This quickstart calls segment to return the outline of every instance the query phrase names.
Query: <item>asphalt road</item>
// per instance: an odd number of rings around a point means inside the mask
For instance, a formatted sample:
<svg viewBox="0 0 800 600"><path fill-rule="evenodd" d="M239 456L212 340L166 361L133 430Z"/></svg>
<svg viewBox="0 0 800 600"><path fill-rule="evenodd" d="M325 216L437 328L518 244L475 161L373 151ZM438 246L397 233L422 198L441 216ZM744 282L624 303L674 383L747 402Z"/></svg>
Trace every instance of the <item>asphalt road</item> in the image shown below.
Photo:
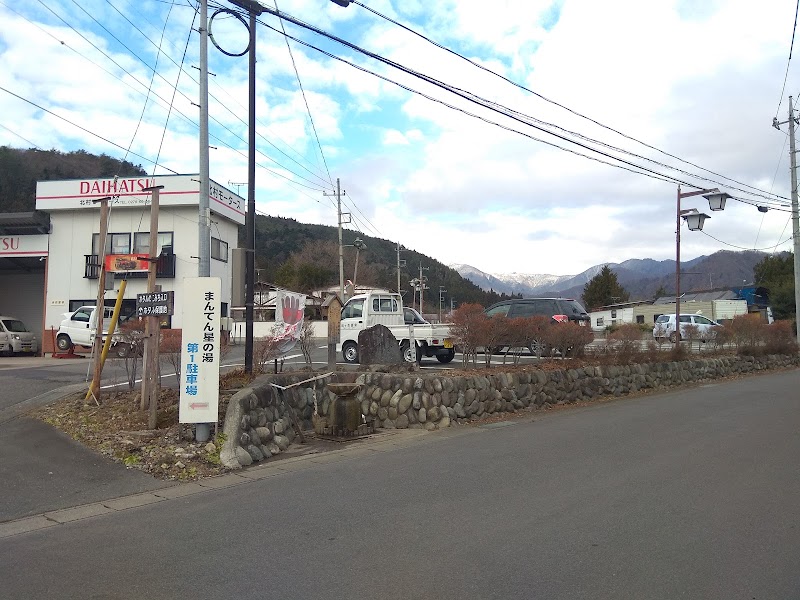
<svg viewBox="0 0 800 600"><path fill-rule="evenodd" d="M57 526L0 540L0 587L4 598L218 598L276 596L301 599L360 598L416 598L677 599L778 599L800 597L800 480L796 458L800 455L799 370L736 381L551 413L511 424L458 428L423 436L419 445L305 468L243 485Z"/></svg>

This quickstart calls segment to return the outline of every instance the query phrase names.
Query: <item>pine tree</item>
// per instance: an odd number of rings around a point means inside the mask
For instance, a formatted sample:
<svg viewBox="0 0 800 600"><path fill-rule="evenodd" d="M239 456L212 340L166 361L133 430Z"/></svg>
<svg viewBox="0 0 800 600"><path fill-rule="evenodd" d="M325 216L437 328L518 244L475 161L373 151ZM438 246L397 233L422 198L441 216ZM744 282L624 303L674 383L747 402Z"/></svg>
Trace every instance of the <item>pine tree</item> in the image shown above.
<svg viewBox="0 0 800 600"><path fill-rule="evenodd" d="M620 285L617 279L617 275L606 264L597 275L585 284L582 299L585 306L588 310L602 306L628 301L630 297L629 293Z"/></svg>

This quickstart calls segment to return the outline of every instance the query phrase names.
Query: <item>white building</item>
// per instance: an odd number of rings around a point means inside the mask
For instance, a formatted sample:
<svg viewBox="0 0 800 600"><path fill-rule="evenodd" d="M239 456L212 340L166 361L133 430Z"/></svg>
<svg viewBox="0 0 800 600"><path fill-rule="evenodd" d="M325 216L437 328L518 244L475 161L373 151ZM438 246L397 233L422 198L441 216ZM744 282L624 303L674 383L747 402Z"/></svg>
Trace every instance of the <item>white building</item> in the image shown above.
<svg viewBox="0 0 800 600"><path fill-rule="evenodd" d="M150 194L142 189L158 185L164 186L159 195L157 284L165 291L174 291L175 313L169 326L180 329L180 308L183 278L198 276L199 179L197 175L158 176L37 182L36 209L50 214L50 227L45 275L45 292L43 316L44 351L52 351L54 335L65 313L82 305L96 305L99 265L100 199L110 197L106 254L149 254ZM211 275L222 279L222 316L227 316L231 300L232 250L237 247L238 227L244 223L246 202L239 196L211 180L210 186ZM113 305L121 278L128 277L123 312L134 312L136 293L146 292L146 272L126 273L107 273L106 303Z"/></svg>

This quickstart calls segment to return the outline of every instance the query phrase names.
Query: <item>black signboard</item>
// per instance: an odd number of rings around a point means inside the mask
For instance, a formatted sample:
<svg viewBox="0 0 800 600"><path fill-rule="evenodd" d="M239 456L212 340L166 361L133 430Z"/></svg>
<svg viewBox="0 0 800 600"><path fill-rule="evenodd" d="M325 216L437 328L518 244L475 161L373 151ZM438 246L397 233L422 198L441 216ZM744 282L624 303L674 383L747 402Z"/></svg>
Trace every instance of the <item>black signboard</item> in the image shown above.
<svg viewBox="0 0 800 600"><path fill-rule="evenodd" d="M136 301L137 317L157 316L155 317L170 316L174 314L174 291L166 291L164 292L157 292L137 294Z"/></svg>

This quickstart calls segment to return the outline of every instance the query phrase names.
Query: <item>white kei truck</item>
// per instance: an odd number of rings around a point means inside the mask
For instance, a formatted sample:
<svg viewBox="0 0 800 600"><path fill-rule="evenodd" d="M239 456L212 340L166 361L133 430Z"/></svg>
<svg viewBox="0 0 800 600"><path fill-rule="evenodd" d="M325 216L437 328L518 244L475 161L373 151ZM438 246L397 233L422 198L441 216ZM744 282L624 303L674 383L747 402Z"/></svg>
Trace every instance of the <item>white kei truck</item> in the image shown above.
<svg viewBox="0 0 800 600"><path fill-rule="evenodd" d="M352 296L342 308L339 341L337 348L347 363L359 363L358 336L360 331L378 324L385 325L398 340L404 360L408 362L419 362L423 356L430 357L435 356L440 363L448 363L453 360L455 353L449 325L435 325L427 323L419 323L419 319L413 319L411 323L406 322L401 295L396 293L375 291ZM416 351L416 357L412 352L412 340Z"/></svg>
<svg viewBox="0 0 800 600"><path fill-rule="evenodd" d="M90 349L96 336L97 322L97 312L95 306L83 306L72 312L63 314L63 319L57 332L56 343L57 348L63 352L69 351L74 345ZM131 349L121 336L115 333L112 337L111 355L122 358L126 357ZM103 334L104 340L107 335L110 322L113 312L113 307L104 307Z"/></svg>

